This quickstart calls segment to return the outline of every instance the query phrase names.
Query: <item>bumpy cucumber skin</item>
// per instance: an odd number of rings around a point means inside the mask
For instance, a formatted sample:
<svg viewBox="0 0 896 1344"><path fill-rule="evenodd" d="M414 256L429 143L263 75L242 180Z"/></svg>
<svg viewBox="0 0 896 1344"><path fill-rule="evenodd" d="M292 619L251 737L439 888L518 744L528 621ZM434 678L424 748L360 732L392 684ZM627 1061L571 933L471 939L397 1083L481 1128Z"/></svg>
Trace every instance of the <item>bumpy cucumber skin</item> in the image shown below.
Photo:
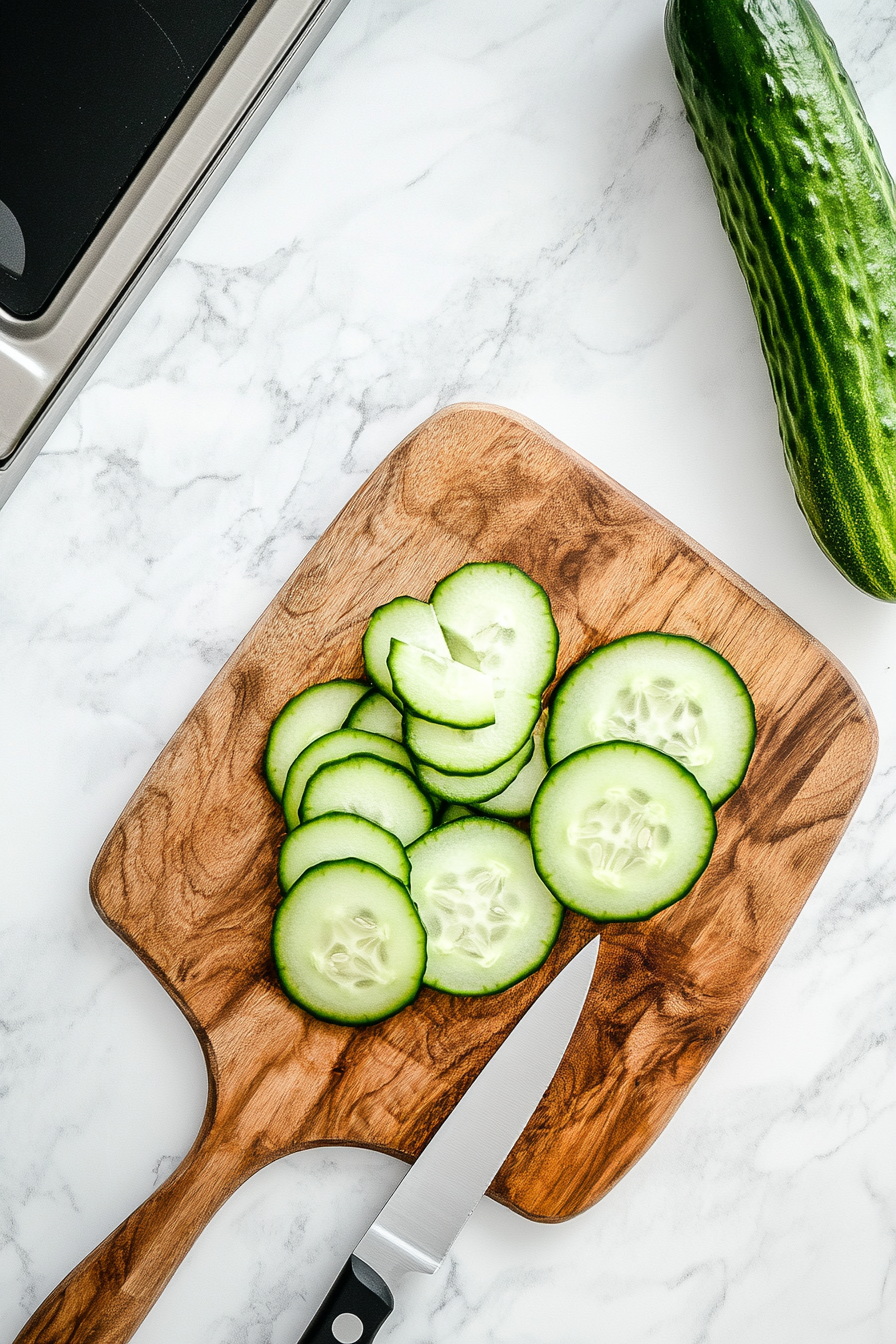
<svg viewBox="0 0 896 1344"><path fill-rule="evenodd" d="M807 0L670 0L666 12L666 40L689 120L710 172L722 220L748 285L775 394L786 460L798 501L821 548L848 579L868 595L896 602L896 192L855 90L819 18Z"/></svg>

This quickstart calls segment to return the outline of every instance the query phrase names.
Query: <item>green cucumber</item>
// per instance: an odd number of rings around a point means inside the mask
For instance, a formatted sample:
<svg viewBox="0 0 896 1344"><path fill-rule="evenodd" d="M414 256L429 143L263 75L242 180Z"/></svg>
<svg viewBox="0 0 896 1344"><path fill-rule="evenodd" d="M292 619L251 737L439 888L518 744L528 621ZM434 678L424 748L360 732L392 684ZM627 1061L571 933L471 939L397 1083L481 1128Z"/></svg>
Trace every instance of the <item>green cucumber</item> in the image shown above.
<svg viewBox="0 0 896 1344"><path fill-rule="evenodd" d="M403 728L401 712L386 697L376 690L371 690L357 702L345 720L344 727L357 729L393 739L398 742L403 742Z"/></svg>
<svg viewBox="0 0 896 1344"><path fill-rule="evenodd" d="M479 775L492 771L518 753L530 736L541 711L540 697L508 688L495 691L495 723L486 727L471 729L451 728L406 713L404 721L405 739L408 750L419 761L443 773Z"/></svg>
<svg viewBox="0 0 896 1344"><path fill-rule="evenodd" d="M398 704L387 662L393 639L397 639L446 658L451 656L433 607L419 600L406 596L400 596L375 610L371 616L362 641L362 651L367 675L388 699Z"/></svg>
<svg viewBox="0 0 896 1344"><path fill-rule="evenodd" d="M452 727L471 728L486 726L495 723L495 710L493 684L490 677L450 657L446 658L393 638L387 664L394 690L408 710L425 719Z"/></svg>
<svg viewBox="0 0 896 1344"><path fill-rule="evenodd" d="M480 817L451 822L429 833L410 847L411 894L427 933L427 960L423 983L448 993L470 995L490 994L506 988L540 967L557 938L563 911L534 869L529 839L509 824Z"/></svg>
<svg viewBox="0 0 896 1344"><path fill-rule="evenodd" d="M554 693L546 742L548 759L554 764L584 746L607 741L634 741L650 746L673 757L694 774L716 808L742 783L755 742L755 716L752 698L734 668L717 652L690 637L643 631L595 649L568 672Z"/></svg>
<svg viewBox="0 0 896 1344"><path fill-rule="evenodd" d="M362 1025L382 1020L411 1002L419 990L426 961L426 935L405 886L380 868L353 858L319 864L309 870L294 884L275 914L271 943L274 962L283 988L294 1001L320 1019L341 1024Z"/></svg>
<svg viewBox="0 0 896 1344"><path fill-rule="evenodd" d="M405 769L376 757L364 754L351 756L321 766L309 780L302 798L300 816L302 824L330 812L351 813L368 819L392 834L406 846L430 829L433 819L432 804Z"/></svg>
<svg viewBox="0 0 896 1344"><path fill-rule="evenodd" d="M428 793L449 802L463 804L483 802L504 791L511 785L532 756L534 745L532 738L528 738L519 751L506 762L492 771L477 775L455 775L438 771L422 763L417 764L417 775Z"/></svg>
<svg viewBox="0 0 896 1344"><path fill-rule="evenodd" d="M340 728L354 705L366 695L370 688L361 682L339 679L311 686L290 700L275 718L270 731L264 758L264 771L271 792L280 801L290 766L310 743L325 734Z"/></svg>
<svg viewBox="0 0 896 1344"><path fill-rule="evenodd" d="M460 804L453 803L449 803L444 809L439 817L438 824L443 825L467 817L476 815L470 808Z"/></svg>
<svg viewBox="0 0 896 1344"><path fill-rule="evenodd" d="M536 867L544 882L565 905L598 921L644 919L685 896L708 864L716 835L715 817L708 798L694 776L671 757L640 744L612 742L580 749L550 769L534 800L530 819L531 843Z"/></svg>
<svg viewBox="0 0 896 1344"><path fill-rule="evenodd" d="M708 167L724 225L748 285L773 386L787 465L798 501L820 546L844 575L863 591L883 600L896 601L896 191L856 93L819 18L806 0L670 0L666 13L667 43L689 120Z"/></svg>
<svg viewBox="0 0 896 1344"><path fill-rule="evenodd" d="M505 563L469 563L441 580L429 598L453 657L492 677L496 685L540 696L555 674L559 636L546 593L532 578L513 565Z"/></svg>
<svg viewBox="0 0 896 1344"><path fill-rule="evenodd" d="M292 829L298 826L302 799L308 781L322 765L348 757L362 754L375 756L399 766L411 773L413 768L405 748L394 740L361 730L344 728L326 734L312 742L293 763L289 770L283 792L282 804L287 827Z"/></svg>
<svg viewBox="0 0 896 1344"><path fill-rule="evenodd" d="M503 790L478 804L479 809L488 815L504 818L523 818L529 815L534 798L548 770L544 744L545 726L544 714L532 733L532 755L513 781Z"/></svg>
<svg viewBox="0 0 896 1344"><path fill-rule="evenodd" d="M330 812L290 831L281 848L278 869L278 878L282 891L287 892L307 870L323 862L352 858L373 864L389 873L404 885L408 886L410 869L404 848L396 837L371 821L354 814Z"/></svg>

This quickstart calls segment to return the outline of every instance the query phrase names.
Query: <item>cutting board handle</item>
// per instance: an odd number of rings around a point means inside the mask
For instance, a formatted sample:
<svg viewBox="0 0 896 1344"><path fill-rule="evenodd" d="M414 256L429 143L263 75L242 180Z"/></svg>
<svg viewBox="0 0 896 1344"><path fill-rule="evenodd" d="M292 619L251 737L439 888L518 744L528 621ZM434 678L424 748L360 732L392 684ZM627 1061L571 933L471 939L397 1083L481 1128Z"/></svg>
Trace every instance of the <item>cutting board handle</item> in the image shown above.
<svg viewBox="0 0 896 1344"><path fill-rule="evenodd" d="M125 1344L140 1324L202 1230L226 1200L251 1172L239 1145L228 1141L217 1126L207 1122L193 1147L169 1179L87 1257L51 1293L20 1332L13 1344Z"/></svg>

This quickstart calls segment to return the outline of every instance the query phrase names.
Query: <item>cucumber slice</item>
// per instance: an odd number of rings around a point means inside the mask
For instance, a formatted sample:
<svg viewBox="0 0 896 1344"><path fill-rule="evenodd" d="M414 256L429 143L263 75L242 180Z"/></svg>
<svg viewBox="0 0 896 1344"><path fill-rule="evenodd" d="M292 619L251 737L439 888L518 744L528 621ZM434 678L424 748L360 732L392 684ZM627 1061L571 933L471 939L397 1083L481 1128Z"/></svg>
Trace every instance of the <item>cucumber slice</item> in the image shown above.
<svg viewBox="0 0 896 1344"><path fill-rule="evenodd" d="M476 728L495 723L493 683L490 677L450 658L445 658L393 638L387 664L394 690L407 708L416 715L433 722L450 726Z"/></svg>
<svg viewBox="0 0 896 1344"><path fill-rule="evenodd" d="M460 804L450 803L444 809L439 818L438 825L443 825L459 819L475 815L473 811L469 808Z"/></svg>
<svg viewBox="0 0 896 1344"><path fill-rule="evenodd" d="M515 755L494 770L481 775L456 775L440 772L422 763L417 765L417 776L428 792L440 798L459 803L479 803L505 790L514 781L531 757L533 750L533 739L529 738Z"/></svg>
<svg viewBox="0 0 896 1344"><path fill-rule="evenodd" d="M430 599L453 657L491 676L497 684L540 696L555 674L559 637L546 593L534 580L513 565L502 563L469 563L439 582Z"/></svg>
<svg viewBox="0 0 896 1344"><path fill-rule="evenodd" d="M403 741L402 713L383 695L379 691L371 690L354 706L345 721L344 727L362 730L392 739L399 742Z"/></svg>
<svg viewBox="0 0 896 1344"><path fill-rule="evenodd" d="M503 822L479 817L456 821L429 833L410 847L411 894L427 933L427 960L423 983L451 994L480 995L498 992L540 967L558 936L563 910L535 871L529 841L521 831Z"/></svg>
<svg viewBox="0 0 896 1344"><path fill-rule="evenodd" d="M309 687L287 703L274 720L269 735L264 758L264 769L269 788L279 802L282 797L286 777L290 767L303 750L315 739L340 727L355 704L368 693L370 688L360 681L334 680Z"/></svg>
<svg viewBox="0 0 896 1344"><path fill-rule="evenodd" d="M330 812L350 813L366 818L394 835L406 846L430 828L433 817L432 806L408 772L401 767L370 755L361 754L325 764L315 772L306 786L300 810L302 824Z"/></svg>
<svg viewBox="0 0 896 1344"><path fill-rule="evenodd" d="M281 848L278 866L278 880L283 891L287 892L307 870L323 862L352 858L376 865L407 886L409 881L410 868L404 849L396 837L365 818L350 814L330 813L298 827L287 836Z"/></svg>
<svg viewBox="0 0 896 1344"><path fill-rule="evenodd" d="M364 663L368 675L382 693L394 703L398 703L387 664L393 638L426 650L446 658L451 656L434 610L431 605L407 596L400 596L375 610L370 619L362 643Z"/></svg>
<svg viewBox="0 0 896 1344"><path fill-rule="evenodd" d="M572 754L551 769L537 793L531 812L531 841L536 868L547 885L564 904L597 920L630 920L646 918L687 894L709 862L717 830L709 799L693 775L671 757L644 745L613 742L585 748Z"/></svg>
<svg viewBox="0 0 896 1344"><path fill-rule="evenodd" d="M548 771L544 746L545 714L533 730L531 757L507 788L502 792L485 800L479 805L482 811L490 815L506 818L521 818L529 815L536 793Z"/></svg>
<svg viewBox="0 0 896 1344"><path fill-rule="evenodd" d="M280 982L290 998L317 1017L339 1024L361 1025L382 1020L411 1002L419 990L426 959L425 932L404 886L380 868L356 859L344 859L312 867L291 889L275 914L272 935L272 951Z"/></svg>
<svg viewBox="0 0 896 1344"><path fill-rule="evenodd" d="M568 672L554 695L546 741L548 759L553 764L588 744L614 740L644 743L672 757L695 775L716 808L742 783L755 743L755 712L749 692L738 674L719 653L688 637L644 631L596 649Z"/></svg>
<svg viewBox="0 0 896 1344"><path fill-rule="evenodd" d="M446 774L483 774L496 769L518 752L530 736L541 711L541 698L512 689L495 688L495 724L477 729L459 729L436 724L408 713L404 717L405 741L409 751L420 761Z"/></svg>
<svg viewBox="0 0 896 1344"><path fill-rule="evenodd" d="M412 763L404 747L390 739L356 729L341 729L318 738L305 749L289 769L284 789L282 803L287 826L291 830L299 825L299 814L303 793L311 776L324 764L358 754L375 756L400 766L408 772L413 773Z"/></svg>

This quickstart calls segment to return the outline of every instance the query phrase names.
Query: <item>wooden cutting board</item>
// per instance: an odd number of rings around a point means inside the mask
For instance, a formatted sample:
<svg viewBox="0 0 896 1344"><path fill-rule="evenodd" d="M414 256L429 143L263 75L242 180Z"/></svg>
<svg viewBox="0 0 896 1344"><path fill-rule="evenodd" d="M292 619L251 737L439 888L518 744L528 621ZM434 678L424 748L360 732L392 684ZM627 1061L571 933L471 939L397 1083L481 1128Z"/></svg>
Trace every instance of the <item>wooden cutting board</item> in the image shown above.
<svg viewBox="0 0 896 1344"><path fill-rule="evenodd" d="M757 703L758 743L745 783L719 811L719 839L710 865L690 897L645 923L607 926L591 995L572 1045L550 1090L494 1183L492 1195L531 1219L559 1221L587 1209L625 1173L662 1130L758 983L830 857L868 781L877 739L867 704L847 674L812 637L677 529L527 419L497 407L460 404L437 413L399 446L350 501L248 635L160 756L111 833L92 871L92 894L99 912L151 968L190 1019L205 1050L210 1082L207 1114L196 1145L172 1177L51 1295L19 1336L19 1344L107 1344L128 1339L201 1229L240 1182L279 1156L322 1143L362 1145L413 1158L536 994L593 932L590 922L567 913L559 942L541 972L500 995L460 1000L425 989L411 1008L376 1026L354 1029L320 1023L284 998L273 973L267 940L278 895L275 864L284 824L261 776L261 758L270 722L286 699L313 682L361 675L360 639L371 610L399 593L426 598L437 580L468 560L509 560L533 576L550 595L561 636L559 673L596 645L644 628L691 635L725 654L744 678Z"/></svg>

